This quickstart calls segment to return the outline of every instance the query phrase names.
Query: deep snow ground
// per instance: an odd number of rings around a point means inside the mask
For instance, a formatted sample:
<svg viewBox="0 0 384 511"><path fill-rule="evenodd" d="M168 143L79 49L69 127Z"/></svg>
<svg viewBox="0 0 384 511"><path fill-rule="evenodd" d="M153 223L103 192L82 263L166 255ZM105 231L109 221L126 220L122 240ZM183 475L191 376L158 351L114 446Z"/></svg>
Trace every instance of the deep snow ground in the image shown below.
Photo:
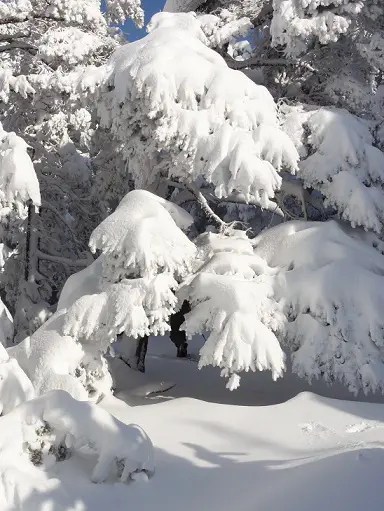
<svg viewBox="0 0 384 511"><path fill-rule="evenodd" d="M152 403L156 404L131 407L121 400L114 398L105 399L101 405L125 422L136 422L145 428L155 445L158 471L148 483L107 483L95 485L90 482L92 459L76 457L56 464L44 473L20 458L11 470L0 454L0 492L6 480L6 507L0 510L47 511L123 511L130 509L145 511L255 511L322 511L326 509L333 511L382 511L384 501L384 487L382 483L382 468L384 464L384 405L328 399L305 391L295 396L300 388L293 378L288 378L276 387L268 378L247 377L239 391L229 392L215 370L206 370L196 375L196 363L172 359L174 348L169 342L157 339L151 341L146 378L136 377L136 389L132 394L120 389L120 396L135 404ZM148 380L158 381L163 376L178 383L176 387L158 396L142 397L150 387ZM120 365L120 385L127 381L129 373ZM265 406L238 406L237 402L248 405L265 404L284 401L289 397L293 398L280 404Z"/></svg>
<svg viewBox="0 0 384 511"><path fill-rule="evenodd" d="M196 362L176 358L175 347L168 338L152 337L149 342L145 377L140 373L127 371L125 364L118 360L112 362L116 379L117 395L131 405L152 404L175 398L188 397L216 403L251 406L256 405L270 405L284 402L296 396L301 392L308 391L327 397L333 397L346 400L384 403L384 395L353 396L344 386L337 384L330 387L321 381L314 381L310 384L294 375L288 369L284 377L273 383L270 371L242 374L240 388L232 392L228 391L225 387L226 380L220 377L220 369L208 367L199 371ZM205 339L197 337L189 344L189 352L196 358ZM166 388L172 383L177 384L168 391L143 398L151 389Z"/></svg>

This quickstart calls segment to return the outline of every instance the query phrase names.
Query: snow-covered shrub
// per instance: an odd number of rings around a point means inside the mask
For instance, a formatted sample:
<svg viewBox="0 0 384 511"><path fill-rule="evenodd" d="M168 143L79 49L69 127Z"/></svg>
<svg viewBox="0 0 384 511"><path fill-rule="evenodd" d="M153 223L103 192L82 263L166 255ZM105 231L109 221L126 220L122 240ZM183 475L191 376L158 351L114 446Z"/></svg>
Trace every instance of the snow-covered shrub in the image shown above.
<svg viewBox="0 0 384 511"><path fill-rule="evenodd" d="M99 351L105 352L110 344L115 341L117 335L123 332L134 337L152 334L162 334L169 329L167 322L170 315L174 312L177 300L173 292L178 287L177 280L189 271L196 249L177 225L188 227L192 221L188 214L180 208L148 192L141 190L136 190L127 194L115 212L97 227L91 236L90 245L93 251L100 250L102 254L99 292L81 296L65 313L64 333L85 342L97 345Z"/></svg>
<svg viewBox="0 0 384 511"><path fill-rule="evenodd" d="M289 222L268 230L251 240L242 232L233 231L227 235L204 234L197 242L204 262L192 276L188 277L179 291L180 298L190 300L192 311L186 315L184 328L189 336L208 331L209 337L200 352L200 367L211 365L221 367L223 376L229 377L228 388L233 389L239 385L241 371L270 369L274 378L281 376L285 368L283 347L292 358L293 371L309 380L321 377L330 383L339 380L355 393L361 390L366 392L384 391L384 322L382 311L384 304L383 282L384 270L384 257L375 247L379 242L362 231L333 220L326 222Z"/></svg>
<svg viewBox="0 0 384 511"><path fill-rule="evenodd" d="M142 39L117 49L108 63L100 94L98 111L103 125L110 129L118 141L122 143L128 170L137 187L157 187L160 178L172 178L187 184L204 180L212 186L217 197L240 195L245 202L250 201L265 208L272 207L271 200L281 184L280 169L296 172L298 155L288 136L279 128L275 102L267 90L255 84L242 73L229 69L224 59L209 47L209 41L203 30L204 22L191 13L159 13L153 17L149 26L150 33Z"/></svg>
<svg viewBox="0 0 384 511"><path fill-rule="evenodd" d="M146 478L154 473L155 468L153 448L151 441L142 428L135 424L126 425L98 406L90 403L75 400L67 392L56 390L22 404L0 419L1 436L0 440L1 456L7 460L7 466L12 465L17 474L17 463L27 455L35 465L49 466L56 461L69 456L83 447L87 447L97 455L97 462L92 472L92 482L99 483L105 481L109 475L116 475L122 482L139 477Z"/></svg>

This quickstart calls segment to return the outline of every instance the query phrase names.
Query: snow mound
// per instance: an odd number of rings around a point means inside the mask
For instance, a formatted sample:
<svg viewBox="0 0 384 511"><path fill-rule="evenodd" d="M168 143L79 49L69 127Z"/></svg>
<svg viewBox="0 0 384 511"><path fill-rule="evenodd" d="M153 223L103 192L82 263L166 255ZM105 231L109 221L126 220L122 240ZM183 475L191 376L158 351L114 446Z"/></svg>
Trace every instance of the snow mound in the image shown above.
<svg viewBox="0 0 384 511"><path fill-rule="evenodd" d="M93 483L101 483L111 476L117 477L122 483L130 479L135 480L135 475L142 474L146 478L154 474L155 466L152 442L143 429L134 423L126 425L98 406L85 402L77 401L64 391L57 390L22 404L5 416L0 418L0 429L2 433L0 441L0 455L2 471L2 479L0 485L0 502L5 510L4 500L9 496L9 489L13 487L17 495L28 498L29 489L34 487L40 478L44 480L44 471L51 471L54 465L59 470L60 461L67 460L77 453L79 457L86 447L89 454L93 454L91 461L96 457L96 464L92 470L91 479ZM31 476L24 481L26 474Z"/></svg>
<svg viewBox="0 0 384 511"><path fill-rule="evenodd" d="M64 316L62 311L54 315L35 332L32 336L27 338L17 345L7 350L8 354L17 361L32 383L37 395L41 395L55 389L65 390L75 398L80 399L88 399L88 394L80 380L76 375L76 371L79 367L84 354L81 345L69 336L62 335Z"/></svg>

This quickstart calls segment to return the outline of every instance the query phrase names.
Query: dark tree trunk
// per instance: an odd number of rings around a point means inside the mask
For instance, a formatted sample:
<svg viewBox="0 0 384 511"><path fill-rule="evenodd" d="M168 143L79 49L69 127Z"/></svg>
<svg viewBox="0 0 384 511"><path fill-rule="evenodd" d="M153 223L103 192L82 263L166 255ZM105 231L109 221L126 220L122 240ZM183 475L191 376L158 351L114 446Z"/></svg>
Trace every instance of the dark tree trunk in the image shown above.
<svg viewBox="0 0 384 511"><path fill-rule="evenodd" d="M136 351L136 356L137 370L143 373L145 372L145 360L148 347L148 336L144 336L138 340Z"/></svg>
<svg viewBox="0 0 384 511"><path fill-rule="evenodd" d="M170 317L170 325L171 327L170 338L177 350L177 357L184 358L188 356L186 337L185 332L180 330L180 327L185 320L185 316L191 309L188 302L184 301L181 309ZM145 336L136 340L136 347L133 347L131 354L122 354L121 359L130 367L143 373L145 372L145 362L148 346L148 336Z"/></svg>
<svg viewBox="0 0 384 511"><path fill-rule="evenodd" d="M182 358L187 357L188 353L187 349L188 345L185 332L179 329L185 319L185 315L191 310L189 303L186 301L184 301L180 310L176 313L170 317L170 325L171 327L170 338L176 347L177 351L177 357Z"/></svg>

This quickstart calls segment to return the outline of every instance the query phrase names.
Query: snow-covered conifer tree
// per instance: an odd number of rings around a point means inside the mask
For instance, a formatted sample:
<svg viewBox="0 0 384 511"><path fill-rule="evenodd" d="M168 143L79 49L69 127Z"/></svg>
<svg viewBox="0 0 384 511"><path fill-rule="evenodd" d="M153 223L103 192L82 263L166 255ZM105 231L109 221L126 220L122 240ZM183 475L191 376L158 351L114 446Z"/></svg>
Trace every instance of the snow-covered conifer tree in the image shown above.
<svg viewBox="0 0 384 511"><path fill-rule="evenodd" d="M26 2L22 0L11 0L0 4L0 46L1 60L0 81L1 121L6 130L15 132L27 142L40 184L41 205L38 211L30 211L29 222L35 239L31 245L30 267L36 282L35 292L18 286L15 276L23 273L28 263L22 255L6 264L2 286L12 313L25 307L28 301L36 305L26 312L25 320L16 321L16 338L20 340L39 325L49 313L66 278L73 272L89 264L88 239L92 230L107 213L110 196L105 192L105 201L100 201L100 193L114 187L106 181L106 174L95 177L99 170L114 169L119 163L107 132L97 130L98 126L92 114L94 106L76 92L77 77L90 65L96 70L124 39L117 28L111 28L108 23L122 23L126 17L131 17L139 24L143 24L143 14L139 0L109 0L105 3L107 14L101 13L99 0L33 0ZM108 151L102 149L95 139L103 141Z"/></svg>
<svg viewBox="0 0 384 511"><path fill-rule="evenodd" d="M310 2L299 0L285 0L240 2L224 0L210 0L206 2L197 2L196 8L201 19L212 18L212 13L221 19L226 19L232 27L247 17L253 29L244 40L235 37L221 44L217 36L214 48L222 54L231 68L243 70L245 74L257 82L266 85L279 103L279 119L284 122L288 111L290 124L287 132L297 138L296 146L307 154L319 152L315 142L318 138L307 119L315 120L317 134L323 124L332 125L337 133L342 133L344 142L340 144L322 144L321 153L329 160L362 162L362 167L367 168L367 159L378 162L381 158L373 148L383 148L382 140L384 84L382 80L384 65L383 39L384 13L376 0L330 2L321 0ZM365 186L373 186L377 197L372 203L379 203L381 183L379 176L365 180L364 171L357 179L352 177L353 171L348 173L342 172L328 191L321 180L325 178L320 167L319 174L314 180L298 174L301 179L293 184L291 179L284 179L283 192L279 205L288 217L303 215L318 219L337 212L344 218L348 217L342 203L354 187L354 203L364 201L363 196L367 196ZM362 148L357 156L347 140L346 124L359 125L361 117L366 120L364 143L374 147L366 151ZM184 12L190 9L188 2L177 2L167 1L165 10L172 12ZM307 208L286 208L283 199L287 195L306 203ZM220 24L210 23L214 34L210 36L212 42L221 30ZM318 190L324 195L327 212L318 201ZM337 111L335 107L345 109L359 119L346 118L343 110ZM311 190L301 193L297 190L303 183ZM348 190L342 198L339 194L345 183ZM328 108L327 112L315 112L324 107ZM358 223L367 226L367 221ZM368 221L370 229L374 224ZM308 165L304 162L301 169ZM334 193L339 196L330 197Z"/></svg>
<svg viewBox="0 0 384 511"><path fill-rule="evenodd" d="M169 329L169 317L177 308L176 290L180 281L191 269L196 250L195 246L182 231L190 226L192 219L188 213L177 206L146 191L136 190L126 195L115 212L103 221L93 232L90 241L91 250L102 253L89 268L70 278L63 290L58 312L30 337L11 350L31 380L38 394L57 388L65 389L77 398L91 397L97 399L110 391L112 383L104 357L121 332L131 339L151 334L162 335Z"/></svg>

